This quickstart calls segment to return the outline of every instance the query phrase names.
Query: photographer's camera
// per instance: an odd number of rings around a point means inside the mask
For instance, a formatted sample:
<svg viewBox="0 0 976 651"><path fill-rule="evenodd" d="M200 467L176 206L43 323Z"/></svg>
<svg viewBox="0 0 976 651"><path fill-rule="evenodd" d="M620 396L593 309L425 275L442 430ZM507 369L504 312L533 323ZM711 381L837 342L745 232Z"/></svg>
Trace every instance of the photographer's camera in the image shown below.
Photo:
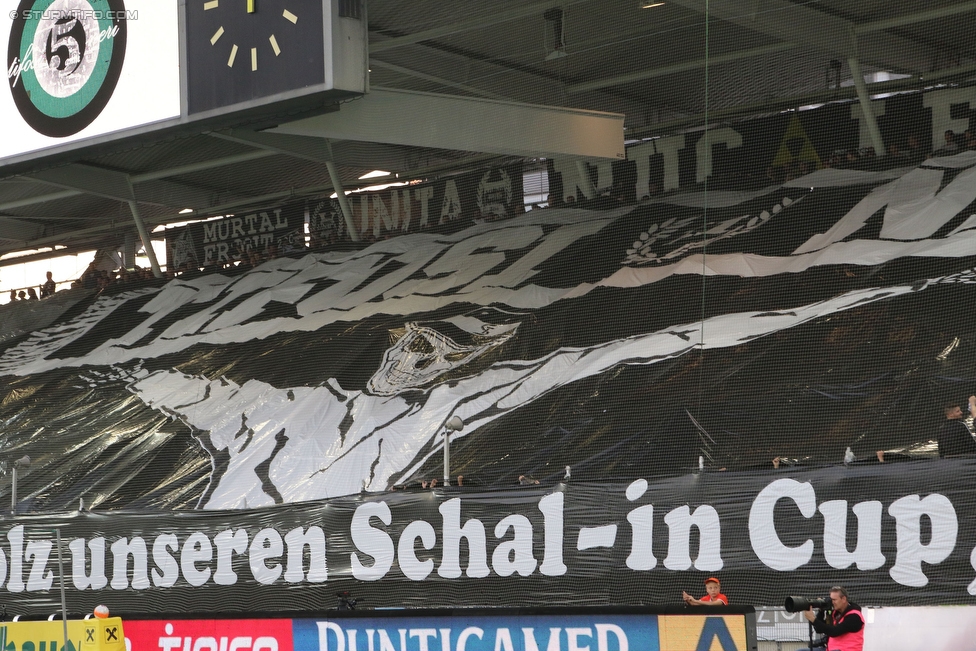
<svg viewBox="0 0 976 651"><path fill-rule="evenodd" d="M832 607L832 602L830 598L820 598L808 597L790 596L785 599L784 607L787 612L794 613L804 611L810 608L825 609Z"/></svg>

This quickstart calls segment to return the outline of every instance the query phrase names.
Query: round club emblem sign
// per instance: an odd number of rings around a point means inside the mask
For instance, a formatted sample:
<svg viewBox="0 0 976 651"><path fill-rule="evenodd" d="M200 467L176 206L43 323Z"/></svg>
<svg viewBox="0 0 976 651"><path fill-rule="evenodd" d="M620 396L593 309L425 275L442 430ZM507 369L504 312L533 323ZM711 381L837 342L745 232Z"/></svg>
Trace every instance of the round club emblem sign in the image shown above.
<svg viewBox="0 0 976 651"><path fill-rule="evenodd" d="M9 14L13 19L8 46L7 68L9 86L15 103L24 120L37 132L52 137L67 137L79 132L93 122L106 106L114 91L121 73L126 49L126 15L123 0L22 0L16 11Z"/></svg>

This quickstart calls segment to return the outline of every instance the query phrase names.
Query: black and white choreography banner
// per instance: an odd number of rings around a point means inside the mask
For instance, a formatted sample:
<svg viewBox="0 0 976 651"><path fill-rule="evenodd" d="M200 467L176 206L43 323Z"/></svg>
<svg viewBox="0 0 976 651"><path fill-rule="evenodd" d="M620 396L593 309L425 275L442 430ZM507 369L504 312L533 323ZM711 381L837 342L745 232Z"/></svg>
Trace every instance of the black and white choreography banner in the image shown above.
<svg viewBox="0 0 976 651"><path fill-rule="evenodd" d="M806 594L845 582L874 604L971 602L974 507L961 489L970 461L891 460L930 454L945 397L964 400L976 387L971 299L976 231L976 156L966 153L889 171L821 170L785 185L750 192L691 193L616 210L540 210L512 219L400 235L361 247L275 259L233 277L215 273L177 279L165 285L107 292L0 350L2 444L7 460L29 454L34 461L20 473L20 513L76 510L79 497L97 511L128 508L123 514L16 519L4 531L7 584L44 601L48 574L36 563L51 550L32 527L61 526L65 537L88 550L84 598L208 611L226 600L257 611L268 602L291 608L317 594L330 607L336 589L369 590L370 605L481 603L497 593L505 603L661 603L719 571L733 599L775 606L786 592ZM465 421L452 446L455 473L487 489L484 493L388 493L394 486L440 475L444 423L456 415ZM772 473L773 456L840 464L846 446L876 465ZM551 486L569 474L566 490L504 492L524 472ZM115 571L117 553L129 559L126 573ZM876 463L878 449L889 451L887 464Z"/></svg>
<svg viewBox="0 0 976 651"><path fill-rule="evenodd" d="M899 467L870 466L692 474L662 480L600 485L560 484L554 488L480 492L457 489L346 498L244 512L146 514L77 514L70 517L34 517L0 525L0 578L17 607L56 602L57 565L50 532L60 526L71 608L103 603L121 612L215 610L305 610L333 608L336 592L347 590L373 608L386 606L679 604L681 589L698 593L704 576L718 575L733 604L773 605L789 594L821 595L831 585L844 584L859 602L892 604L969 603L976 592L976 502L966 480L976 469L976 459L907 462Z"/></svg>

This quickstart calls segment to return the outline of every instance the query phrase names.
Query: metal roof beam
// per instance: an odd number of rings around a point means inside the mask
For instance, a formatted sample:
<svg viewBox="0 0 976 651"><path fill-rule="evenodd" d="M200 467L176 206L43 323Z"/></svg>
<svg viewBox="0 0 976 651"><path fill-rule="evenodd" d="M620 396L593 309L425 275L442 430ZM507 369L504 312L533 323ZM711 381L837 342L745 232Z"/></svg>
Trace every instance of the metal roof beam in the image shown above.
<svg viewBox="0 0 976 651"><path fill-rule="evenodd" d="M707 58L703 58L671 65L651 68L570 85L565 89L570 93L580 93L687 71L703 68L707 65L713 65L785 51L796 47L800 44L796 42L783 42ZM960 4L867 23L850 27L855 34L862 35L877 33L886 29L976 11L976 1ZM687 6L701 3L696 0L674 0L678 3ZM823 43L819 43L816 47L823 50ZM798 5L789 5L792 9Z"/></svg>
<svg viewBox="0 0 976 651"><path fill-rule="evenodd" d="M208 133L211 137L223 140L257 148L269 154L278 154L323 164L331 160L331 155L325 143L319 139L309 138L264 132L258 132L242 129L232 129L225 131L216 131Z"/></svg>
<svg viewBox="0 0 976 651"><path fill-rule="evenodd" d="M136 184L213 169L219 167L247 162L275 155L277 152L262 150L255 150L243 153L181 166L131 175L131 183ZM0 203L0 211L7 211L19 208L48 202L61 200L92 193L82 189L69 189L58 192L45 194L7 202ZM61 185L60 181L65 181L62 177L51 175L47 178L41 178L36 175L29 175L22 178L55 185ZM60 168L55 168L45 172L53 172ZM108 198L123 200L113 196ZM122 174L117 172L110 172L114 174Z"/></svg>
<svg viewBox="0 0 976 651"><path fill-rule="evenodd" d="M33 239L43 235L44 230L43 226L33 223L5 216L0 216L0 233L2 233L2 239L21 242Z"/></svg>
<svg viewBox="0 0 976 651"><path fill-rule="evenodd" d="M604 88L702 68L706 65L714 65L749 58L777 53L797 47L792 43L777 43L771 45L763 46L712 57L707 59L703 58L614 76L570 85L566 87L568 93L577 93L596 90Z"/></svg>
<svg viewBox="0 0 976 651"><path fill-rule="evenodd" d="M934 49L893 34L886 34L880 39L875 38L858 41L855 23L784 0L765 0L752 6L762 9L752 11L744 10L742 0L670 0L674 3L696 11L780 40L803 45L846 58L858 57L861 61L890 69L918 71L926 68L935 53ZM861 32L866 34L874 30Z"/></svg>
<svg viewBox="0 0 976 651"><path fill-rule="evenodd" d="M857 25L854 28L855 33L860 34L875 32L883 30L957 15L976 11L976 1L970 1L929 10L916 12L904 15Z"/></svg>
<svg viewBox="0 0 976 651"><path fill-rule="evenodd" d="M357 101L346 104L340 111L280 125L270 132L342 140L360 140L393 144L519 156L573 156L620 159L624 157L623 138L623 115L619 114L434 94L374 88L372 92Z"/></svg>
<svg viewBox="0 0 976 651"><path fill-rule="evenodd" d="M380 52L403 46L453 35L523 18L539 15L548 9L555 7L565 7L586 2L590 0L548 0L544 2L539 2L526 5L505 11L494 11L488 16L443 26L403 36L395 37L375 42L370 42L369 47L370 53Z"/></svg>

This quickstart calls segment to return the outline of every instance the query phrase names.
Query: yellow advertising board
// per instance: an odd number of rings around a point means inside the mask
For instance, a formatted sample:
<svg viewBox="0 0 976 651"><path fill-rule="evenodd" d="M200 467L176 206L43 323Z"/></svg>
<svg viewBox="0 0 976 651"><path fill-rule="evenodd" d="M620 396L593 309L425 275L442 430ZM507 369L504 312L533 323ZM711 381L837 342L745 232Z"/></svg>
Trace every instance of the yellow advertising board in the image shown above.
<svg viewBox="0 0 976 651"><path fill-rule="evenodd" d="M125 651L124 633L121 618L114 618L75 620L68 620L68 645L64 645L64 628L62 621L0 622L0 651Z"/></svg>
<svg viewBox="0 0 976 651"><path fill-rule="evenodd" d="M661 615L658 619L660 647L661 651L747 651L746 618L741 615L698 616L694 615Z"/></svg>

